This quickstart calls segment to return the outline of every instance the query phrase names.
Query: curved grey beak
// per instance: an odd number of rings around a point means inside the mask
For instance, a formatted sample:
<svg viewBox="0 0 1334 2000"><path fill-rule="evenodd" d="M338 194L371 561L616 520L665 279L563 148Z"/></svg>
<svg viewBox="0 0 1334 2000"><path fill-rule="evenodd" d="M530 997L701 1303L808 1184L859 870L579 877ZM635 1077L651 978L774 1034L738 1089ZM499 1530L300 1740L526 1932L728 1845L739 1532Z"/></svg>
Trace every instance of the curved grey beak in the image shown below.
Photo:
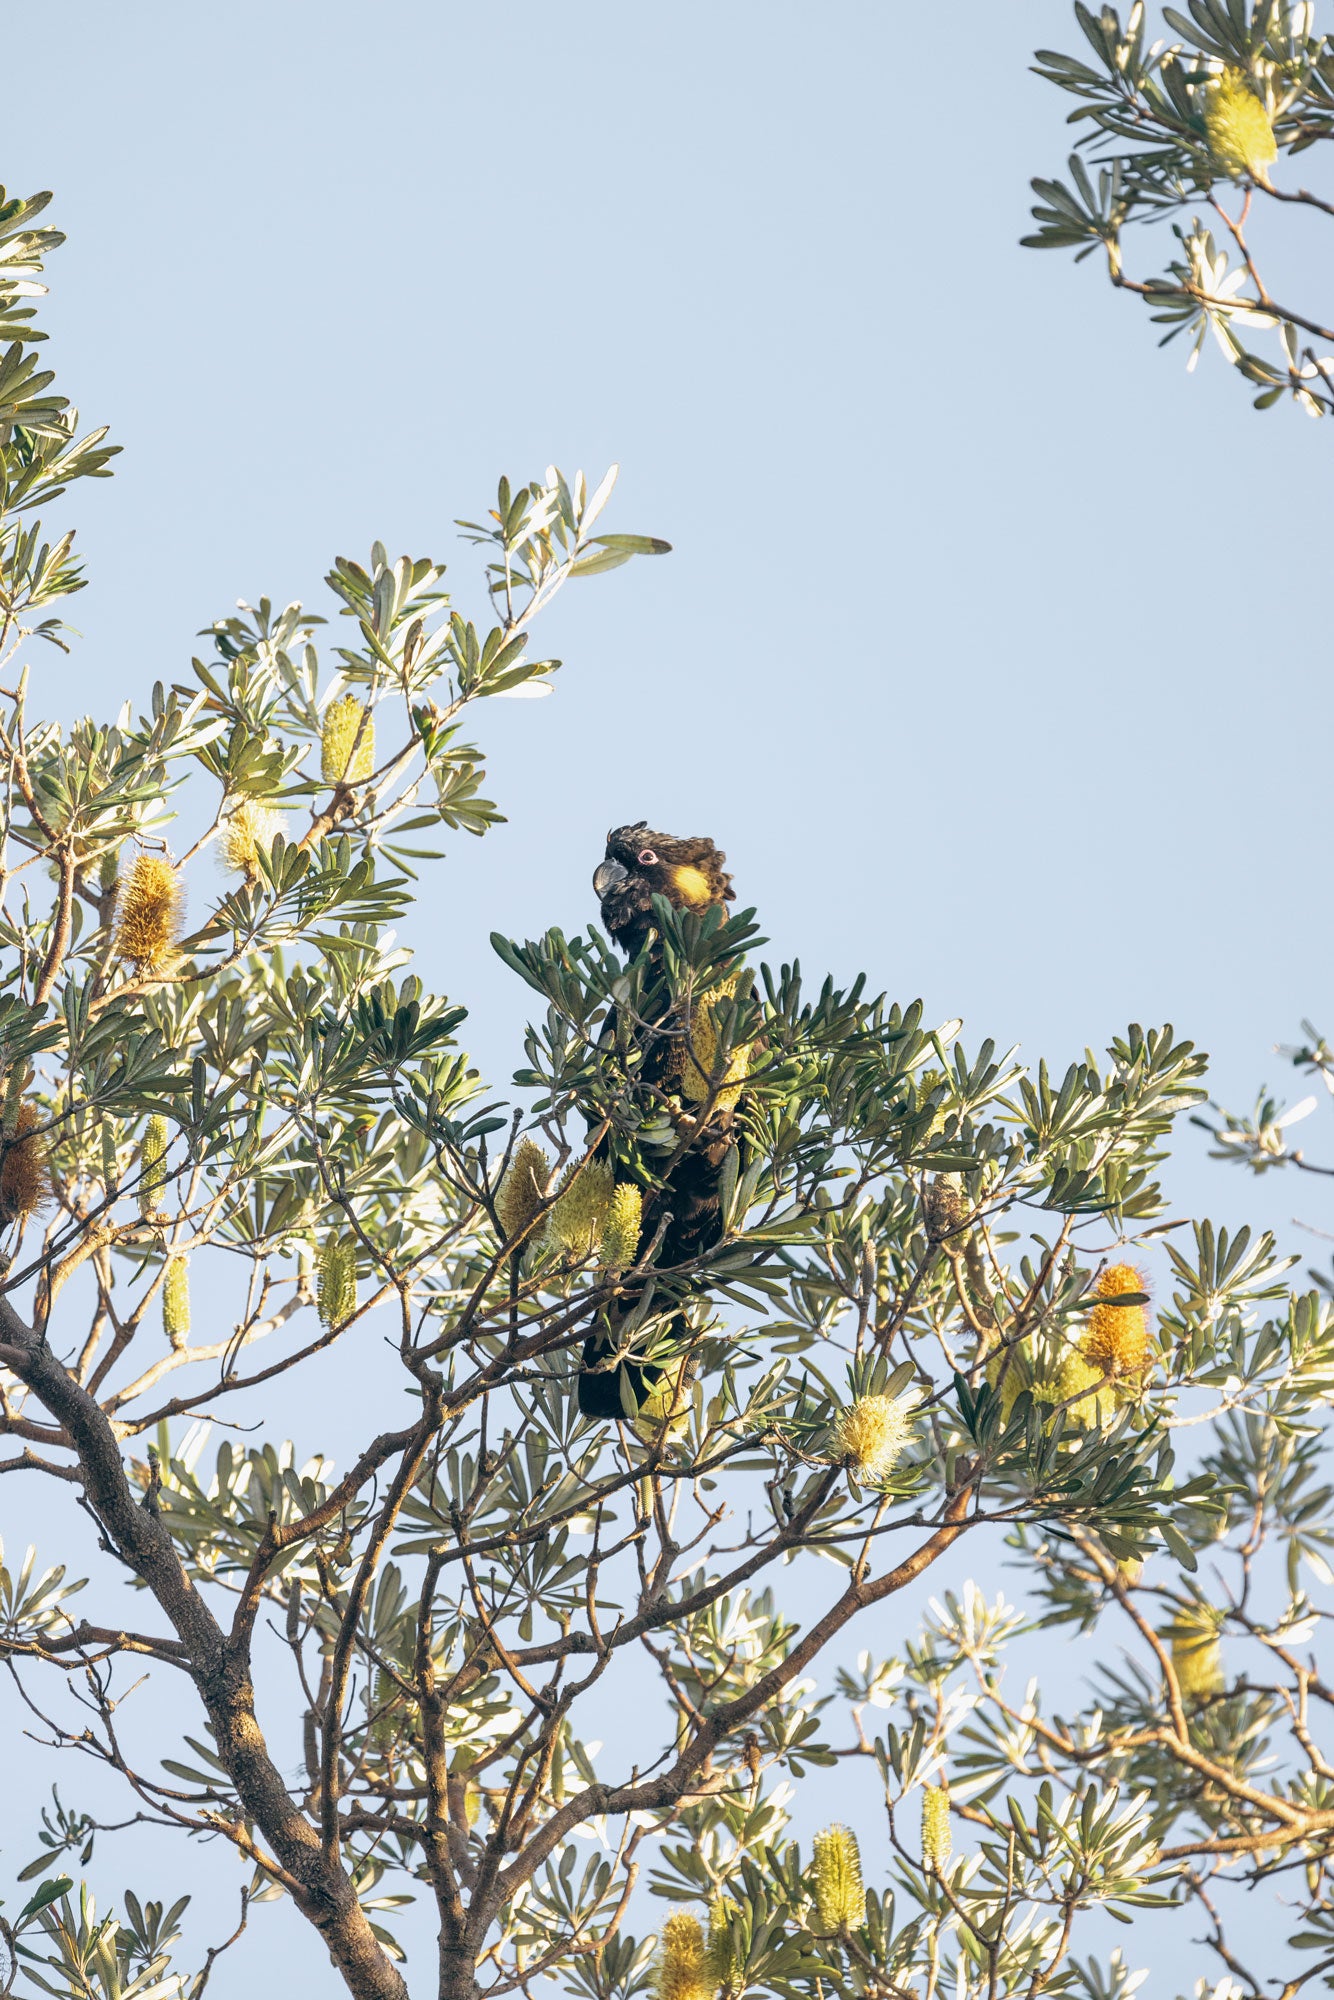
<svg viewBox="0 0 1334 2000"><path fill-rule="evenodd" d="M603 902L611 893L628 879L628 870L620 863L612 859L604 859L593 873L592 882L595 894Z"/></svg>

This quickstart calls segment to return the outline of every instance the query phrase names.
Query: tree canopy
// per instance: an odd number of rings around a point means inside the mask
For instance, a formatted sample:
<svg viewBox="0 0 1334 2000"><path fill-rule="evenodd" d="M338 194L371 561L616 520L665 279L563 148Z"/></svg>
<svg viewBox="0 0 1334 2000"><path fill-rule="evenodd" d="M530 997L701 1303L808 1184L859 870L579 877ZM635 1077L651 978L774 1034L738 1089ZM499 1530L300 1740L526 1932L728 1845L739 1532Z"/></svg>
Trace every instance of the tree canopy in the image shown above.
<svg viewBox="0 0 1334 2000"><path fill-rule="evenodd" d="M1068 119L1080 129L1067 180L1035 179L1037 231L1023 240L1033 248L1073 248L1079 261L1101 250L1111 284L1142 299L1167 344L1185 336L1192 370L1209 338L1254 391L1259 410L1291 400L1315 418L1334 412L1334 331L1329 308L1303 294L1307 268L1323 269L1322 231L1334 216L1334 199L1294 181L1324 156L1301 157L1334 139L1334 37L1316 32L1315 0L1192 0L1186 13L1169 6L1160 10L1168 36L1153 40L1154 17L1136 0L1123 24L1116 8L1093 10L1076 0L1074 15L1085 42L1079 55L1039 49L1037 73L1078 100ZM1140 278L1128 267L1128 235L1136 225L1166 222L1174 245L1161 271ZM1301 226L1307 261L1291 273L1294 228ZM1273 336L1262 348L1248 344L1256 331ZM1274 264L1286 272L1275 291Z"/></svg>
<svg viewBox="0 0 1334 2000"><path fill-rule="evenodd" d="M41 265L57 244L38 198L0 202L0 773L2 777L0 1468L41 1534L0 1576L0 1650L38 1734L124 1783L126 1812L235 1865L239 1928L189 1957L177 1882L96 1895L113 1837L67 1786L42 1818L0 1930L0 1985L99 2000L195 1996L253 1946L266 1898L289 1897L351 1994L627 1996L1127 1995L1137 1978L1101 1920L1178 1907L1206 1929L1202 1968L1257 1997L1275 1970L1238 1956L1232 1910L1256 1883L1284 1897L1292 1994L1332 1966L1330 1687L1309 1644L1323 1623L1306 1581L1330 1579L1322 1414L1334 1387L1334 1314L1321 1287L1292 1289L1273 1240L1171 1217L1159 1178L1175 1123L1204 1106L1204 1057L1171 1029L1138 1026L1056 1076L901 1001L765 963L754 911L653 904L649 939L628 959L600 931L495 942L502 969L534 996L512 1083L486 1084L464 1052L465 1007L424 990L399 939L447 838L495 823L464 711L545 688L560 662L529 655L531 626L559 588L667 546L601 526L612 480L500 481L494 509L461 530L483 560L476 622L454 607L441 562L373 551L329 570L330 620L269 598L212 624L187 677L104 719L57 724L30 691L80 574L68 534L46 540L40 520L73 484L112 470L104 432L84 433L34 352ZM719 1239L675 1264L616 1221L619 1189L651 1202L726 1102L738 1141L722 1158ZM366 1403L364 1442L346 1468L232 1423L280 1375ZM1099 1668L1069 1711L1005 1678L1006 1651L1037 1621L1094 1635ZM954 1551L993 1568L1005 1551L1024 1603L970 1585L944 1592L914 1633L875 1613ZM659 1391L608 1420L580 1416L575 1379L591 1334L650 1371ZM803 1833L791 1781L846 1763L847 1821ZM408 1896L434 1908L435 1963L404 1963L397 1913ZM687 1044L702 1082L691 1089L649 1059L665 1036ZM597 1715L633 1715L634 1754L602 1749ZM183 1701L192 1721L164 1745L161 1719ZM1145 1258L1169 1274L1151 1302Z"/></svg>

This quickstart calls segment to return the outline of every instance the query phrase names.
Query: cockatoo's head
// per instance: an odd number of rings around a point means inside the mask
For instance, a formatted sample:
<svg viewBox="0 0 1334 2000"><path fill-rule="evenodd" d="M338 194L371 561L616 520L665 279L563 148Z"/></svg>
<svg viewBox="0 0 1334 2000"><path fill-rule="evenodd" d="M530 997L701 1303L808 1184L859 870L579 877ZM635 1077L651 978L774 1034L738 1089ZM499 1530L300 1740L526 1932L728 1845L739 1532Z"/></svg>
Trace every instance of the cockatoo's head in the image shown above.
<svg viewBox="0 0 1334 2000"><path fill-rule="evenodd" d="M600 903L603 923L611 937L631 955L639 949L652 922L652 896L662 895L677 909L700 910L735 899L730 877L723 869L726 857L707 836L679 838L649 829L644 821L611 829L607 837L605 857L593 874L593 886Z"/></svg>

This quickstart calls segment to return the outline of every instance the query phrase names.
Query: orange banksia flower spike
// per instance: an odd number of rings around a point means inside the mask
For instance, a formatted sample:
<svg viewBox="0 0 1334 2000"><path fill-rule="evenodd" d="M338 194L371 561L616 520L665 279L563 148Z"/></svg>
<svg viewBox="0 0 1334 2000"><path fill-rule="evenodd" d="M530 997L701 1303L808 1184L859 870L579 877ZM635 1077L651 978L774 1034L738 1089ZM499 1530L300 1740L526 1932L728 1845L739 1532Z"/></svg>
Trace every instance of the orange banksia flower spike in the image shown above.
<svg viewBox="0 0 1334 2000"><path fill-rule="evenodd" d="M1087 1330L1081 1345L1084 1358L1101 1372L1121 1376L1141 1374L1147 1366L1150 1358L1146 1308L1142 1303L1118 1304L1121 1295L1143 1293L1147 1288L1143 1272L1130 1264L1115 1264L1104 1269L1095 1283L1097 1302L1090 1312Z"/></svg>

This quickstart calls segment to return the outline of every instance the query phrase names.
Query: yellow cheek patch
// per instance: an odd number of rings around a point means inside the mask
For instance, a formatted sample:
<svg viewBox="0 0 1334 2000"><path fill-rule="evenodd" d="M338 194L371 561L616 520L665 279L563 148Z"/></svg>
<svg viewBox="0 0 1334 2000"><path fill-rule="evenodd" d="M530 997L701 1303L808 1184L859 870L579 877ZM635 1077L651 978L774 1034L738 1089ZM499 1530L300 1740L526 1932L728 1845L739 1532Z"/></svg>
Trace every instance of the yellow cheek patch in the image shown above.
<svg viewBox="0 0 1334 2000"><path fill-rule="evenodd" d="M708 878L700 869L688 864L679 864L671 870L673 884L683 901L692 905L705 905L713 901L713 890Z"/></svg>

